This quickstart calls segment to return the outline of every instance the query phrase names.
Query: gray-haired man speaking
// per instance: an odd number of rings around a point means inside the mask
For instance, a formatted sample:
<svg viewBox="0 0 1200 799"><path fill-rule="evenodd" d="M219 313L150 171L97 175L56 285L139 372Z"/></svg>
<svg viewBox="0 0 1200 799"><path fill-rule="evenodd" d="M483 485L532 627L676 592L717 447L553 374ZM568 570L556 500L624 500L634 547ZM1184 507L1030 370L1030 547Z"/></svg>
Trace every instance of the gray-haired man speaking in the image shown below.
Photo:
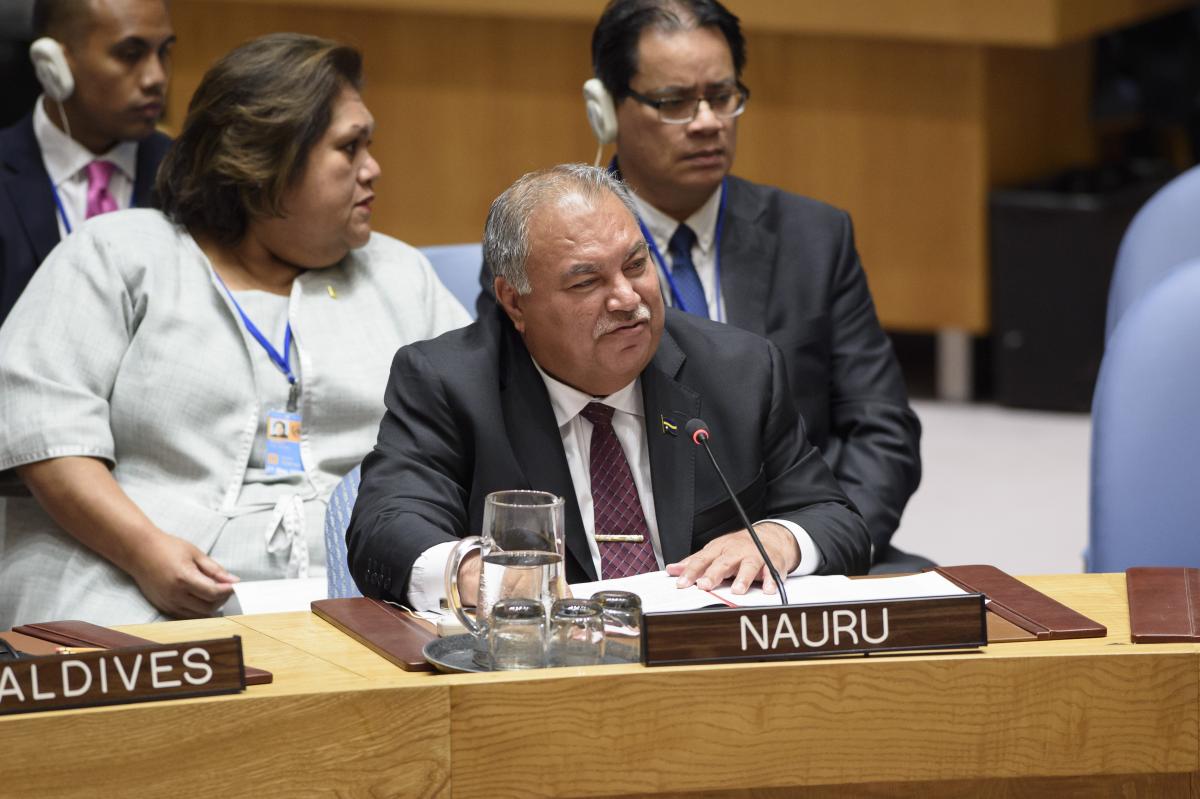
<svg viewBox="0 0 1200 799"><path fill-rule="evenodd" d="M561 166L524 176L493 203L484 235L485 258L494 270L497 305L473 325L400 350L394 361L378 443L363 465L363 481L347 538L352 575L365 595L402 601L418 608L435 607L442 598L444 565L456 540L481 530L484 497L495 490L523 488L548 491L566 498L566 576L571 583L666 568L683 585L710 587L732 577L739 593L757 579L776 590L717 477L688 440L670 435L663 416L704 417L712 432L711 446L762 538L768 554L782 573L864 573L870 563L870 541L863 522L800 427L777 348L755 335L666 308L624 185L605 171L582 166ZM612 525L617 518L641 551L614 553L612 544L596 540L596 527ZM468 557L460 568L460 588L470 601L479 563Z"/></svg>

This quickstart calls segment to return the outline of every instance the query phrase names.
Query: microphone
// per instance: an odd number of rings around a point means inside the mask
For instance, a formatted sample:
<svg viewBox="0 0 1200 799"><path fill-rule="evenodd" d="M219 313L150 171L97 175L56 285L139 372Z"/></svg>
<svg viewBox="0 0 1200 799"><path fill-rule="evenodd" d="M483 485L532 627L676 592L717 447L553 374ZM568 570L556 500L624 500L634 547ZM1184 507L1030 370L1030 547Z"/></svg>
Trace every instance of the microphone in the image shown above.
<svg viewBox="0 0 1200 799"><path fill-rule="evenodd" d="M708 454L710 460L726 491L755 545L777 587L782 605L786 606L788 602L784 583L766 551L754 527L751 523L744 509L719 466L708 442L710 436L707 424L699 418L693 418L685 424L685 434Z"/></svg>

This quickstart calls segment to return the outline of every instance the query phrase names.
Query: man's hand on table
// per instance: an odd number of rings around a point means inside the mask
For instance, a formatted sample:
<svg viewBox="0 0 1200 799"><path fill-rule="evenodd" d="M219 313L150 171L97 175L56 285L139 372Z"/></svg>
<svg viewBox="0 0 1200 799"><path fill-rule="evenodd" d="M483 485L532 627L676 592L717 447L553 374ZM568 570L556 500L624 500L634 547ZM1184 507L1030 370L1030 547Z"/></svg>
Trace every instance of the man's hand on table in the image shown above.
<svg viewBox="0 0 1200 799"><path fill-rule="evenodd" d="M704 590L711 590L727 579L733 578L732 593L745 594L755 580L761 581L764 593L773 594L778 590L748 532L744 529L715 538L699 551L675 563L666 564L667 573L678 578L677 587L685 588L693 584ZM800 552L794 536L787 528L774 523L765 522L754 525L764 548L781 575L785 576L799 566Z"/></svg>

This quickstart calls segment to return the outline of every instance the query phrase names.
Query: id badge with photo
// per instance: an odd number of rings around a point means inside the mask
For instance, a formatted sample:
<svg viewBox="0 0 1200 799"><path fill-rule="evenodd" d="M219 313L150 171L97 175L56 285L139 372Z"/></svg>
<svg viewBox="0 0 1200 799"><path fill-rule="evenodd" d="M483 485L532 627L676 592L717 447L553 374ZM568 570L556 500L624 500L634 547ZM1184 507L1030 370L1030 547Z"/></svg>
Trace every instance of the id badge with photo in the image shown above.
<svg viewBox="0 0 1200 799"><path fill-rule="evenodd" d="M300 450L301 428L301 413L272 408L266 414L266 444L265 471L267 475L273 475L299 473L304 471Z"/></svg>

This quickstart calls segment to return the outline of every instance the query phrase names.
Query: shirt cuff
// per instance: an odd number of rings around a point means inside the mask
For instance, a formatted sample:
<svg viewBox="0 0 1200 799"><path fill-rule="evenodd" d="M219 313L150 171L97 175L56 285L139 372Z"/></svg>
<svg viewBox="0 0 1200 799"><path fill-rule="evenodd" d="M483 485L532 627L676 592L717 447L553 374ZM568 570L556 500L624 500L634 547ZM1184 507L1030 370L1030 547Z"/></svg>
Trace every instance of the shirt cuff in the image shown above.
<svg viewBox="0 0 1200 799"><path fill-rule="evenodd" d="M438 544L422 552L414 563L411 571L407 594L408 604L414 611L443 611L446 597L445 582L445 570L454 548L458 542L451 541Z"/></svg>
<svg viewBox="0 0 1200 799"><path fill-rule="evenodd" d="M802 527L791 521L780 519L767 519L757 523L769 522L780 525L789 530L795 539L800 551L799 565L786 576L805 576L813 574L819 569L822 563L822 556L809 535Z"/></svg>

